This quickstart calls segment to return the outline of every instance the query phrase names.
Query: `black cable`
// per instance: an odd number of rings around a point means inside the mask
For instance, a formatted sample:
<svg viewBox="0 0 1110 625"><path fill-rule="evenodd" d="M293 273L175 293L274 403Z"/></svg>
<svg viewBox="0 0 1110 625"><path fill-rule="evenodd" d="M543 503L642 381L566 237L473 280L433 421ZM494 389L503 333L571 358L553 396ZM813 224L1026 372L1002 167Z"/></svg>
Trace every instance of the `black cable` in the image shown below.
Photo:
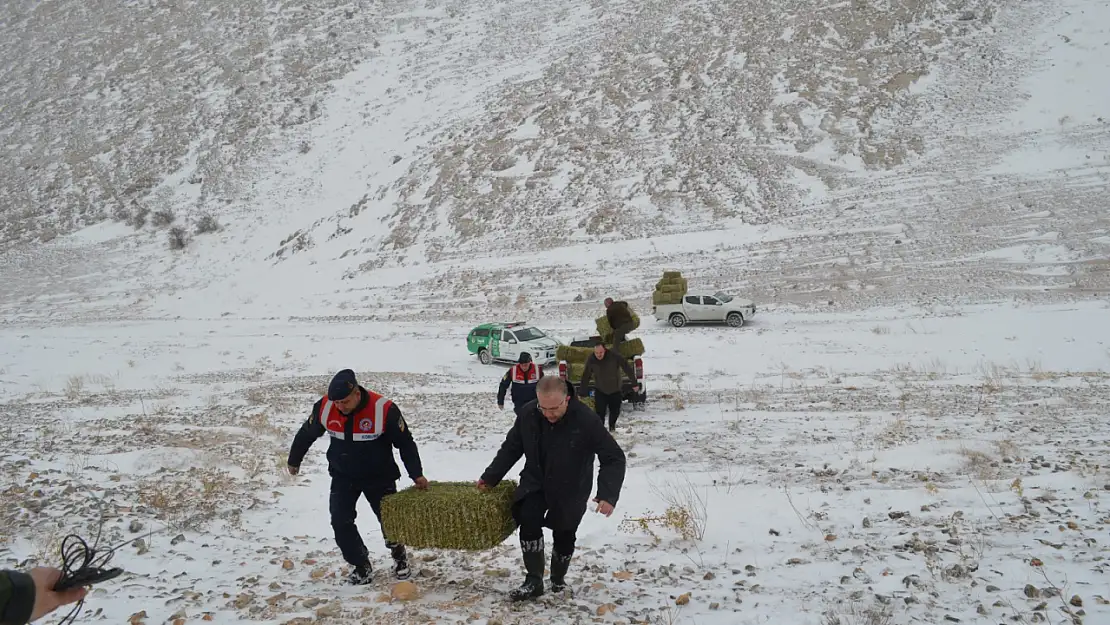
<svg viewBox="0 0 1110 625"><path fill-rule="evenodd" d="M95 544L91 546L82 538L75 534L68 535L63 539L61 547L62 564L61 565L62 575L52 588L59 592L73 588L91 585L116 578L124 572L120 567L107 568L107 565L118 548L132 541L128 541L101 553L97 551L95 546L99 541L99 533ZM72 623L83 606L84 598L78 601L73 610L62 619L59 625Z"/></svg>

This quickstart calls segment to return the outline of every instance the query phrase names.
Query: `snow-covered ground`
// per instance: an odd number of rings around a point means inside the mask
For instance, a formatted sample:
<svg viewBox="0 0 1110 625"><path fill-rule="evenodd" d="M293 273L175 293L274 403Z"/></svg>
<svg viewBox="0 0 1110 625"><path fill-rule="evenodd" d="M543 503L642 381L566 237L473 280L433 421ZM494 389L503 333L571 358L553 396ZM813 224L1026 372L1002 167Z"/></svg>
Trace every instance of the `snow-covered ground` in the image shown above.
<svg viewBox="0 0 1110 625"><path fill-rule="evenodd" d="M1110 490L1110 305L1110 222L1107 218L1110 9L1092 0L1006 4L983 1L778 2L778 10L716 2L498 2L491 5L397 1L374 7L335 5L305 23L292 8L268 12L268 44L285 49L287 66L270 59L242 81L252 99L265 76L339 76L308 99L300 84L280 88L299 99L277 140L250 133L252 152L194 151L154 189L183 225L212 213L221 229L185 237L183 250L166 249L166 229L109 221L50 237L0 253L0 564L57 563L58 540L72 530L89 537L103 518L108 545L134 539L113 558L128 574L96 588L86 607L107 622L567 623L588 622L840 624L1110 622L1104 497ZM510 607L500 597L522 577L516 538L482 555L416 551L418 599L390 600L388 578L369 588L348 588L328 521L325 440L317 443L297 478L283 473L291 436L335 371L349 367L405 410L431 480L477 479L512 421L494 402L501 367L484 367L465 352L464 333L481 321L522 317L562 338L588 331L608 294L629 299L641 314L649 401L644 411L626 410L617 436L630 458L624 493L613 518L587 514L569 579L573 595ZM693 288L724 288L755 300L760 313L742 328L665 326L650 319L650 291L663 270L681 270ZM381 570L389 559L368 506L360 503L358 523ZM201 147L228 145L249 116L235 108ZM670 507L691 512L694 535L650 520ZM296 23L337 46L298 56ZM61 182L19 177L5 197L22 198ZM26 152L36 131L15 124L5 149ZM22 212L11 229L40 233L35 212ZM167 156L193 144L174 135ZM220 78L208 97L231 91ZM220 21L200 42L231 27Z"/></svg>

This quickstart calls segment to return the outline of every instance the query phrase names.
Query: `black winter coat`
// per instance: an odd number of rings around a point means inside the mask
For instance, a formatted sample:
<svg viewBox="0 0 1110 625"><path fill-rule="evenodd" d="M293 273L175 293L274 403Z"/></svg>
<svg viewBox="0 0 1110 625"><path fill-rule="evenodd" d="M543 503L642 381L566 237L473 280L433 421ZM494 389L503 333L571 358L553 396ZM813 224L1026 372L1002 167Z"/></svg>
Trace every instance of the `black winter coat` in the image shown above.
<svg viewBox="0 0 1110 625"><path fill-rule="evenodd" d="M392 403L387 413L384 433L376 439L365 441L343 440L331 436L327 456L329 463L329 474L333 477L349 478L369 483L383 483L396 482L401 476L392 450L397 447L410 478L414 480L423 476L421 461L416 443L397 405ZM309 416L302 424L292 444L287 461L290 466L299 467L313 443L327 432L319 417L319 413L324 402L323 397L315 403ZM364 398L354 412L364 408L368 400L366 389L360 386Z"/></svg>
<svg viewBox="0 0 1110 625"><path fill-rule="evenodd" d="M534 492L543 492L548 506L545 526L555 530L572 530L577 528L587 509L594 483L593 468L595 455L599 461L596 497L615 506L619 498L626 470L626 460L624 452L606 429L597 415L573 396L573 388L568 382L568 392L572 395L565 415L555 425L550 424L538 409L536 400L515 408L517 417L495 457L480 479L490 486L496 486L523 455L525 461L514 498L518 502Z"/></svg>

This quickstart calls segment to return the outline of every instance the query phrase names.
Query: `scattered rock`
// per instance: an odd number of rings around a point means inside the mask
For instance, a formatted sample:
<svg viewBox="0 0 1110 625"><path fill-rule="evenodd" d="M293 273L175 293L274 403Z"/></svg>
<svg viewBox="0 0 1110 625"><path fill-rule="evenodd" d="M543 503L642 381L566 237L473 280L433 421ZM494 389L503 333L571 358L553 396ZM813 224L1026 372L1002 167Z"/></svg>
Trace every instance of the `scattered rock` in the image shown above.
<svg viewBox="0 0 1110 625"><path fill-rule="evenodd" d="M714 602L710 603L709 608L711 610L719 610L720 606L720 602Z"/></svg>
<svg viewBox="0 0 1110 625"><path fill-rule="evenodd" d="M1024 588L1024 593L1026 597L1031 599L1040 598L1041 594L1040 590L1031 584L1027 584Z"/></svg>
<svg viewBox="0 0 1110 625"><path fill-rule="evenodd" d="M312 579L316 580L324 578L328 572L326 567L320 567L311 571L310 576Z"/></svg>
<svg viewBox="0 0 1110 625"><path fill-rule="evenodd" d="M311 609L325 602L323 600L315 597L310 597L312 598L305 599L302 604L306 609Z"/></svg>
<svg viewBox="0 0 1110 625"><path fill-rule="evenodd" d="M483 574L488 577L493 577L506 578L511 576L511 572L507 569L503 568L496 569L486 569Z"/></svg>
<svg viewBox="0 0 1110 625"><path fill-rule="evenodd" d="M342 613L342 605L340 601L335 600L319 608L315 612L316 617L321 619L326 618L334 618L340 616Z"/></svg>
<svg viewBox="0 0 1110 625"><path fill-rule="evenodd" d="M236 609L244 609L254 601L255 597L252 593L241 593L234 599L233 604Z"/></svg>
<svg viewBox="0 0 1110 625"><path fill-rule="evenodd" d="M147 617L147 614L145 610L135 613L129 617L129 623L132 625L138 625L142 624Z"/></svg>
<svg viewBox="0 0 1110 625"><path fill-rule="evenodd" d="M996 586L992 585L987 585L985 589L988 592L999 592L1000 588Z"/></svg>
<svg viewBox="0 0 1110 625"><path fill-rule="evenodd" d="M616 610L616 605L612 603L606 603L598 606L595 613L599 616L603 616L607 614Z"/></svg>
<svg viewBox="0 0 1110 625"><path fill-rule="evenodd" d="M292 570L294 567L294 563L293 561L289 559L285 559L282 564L282 568L285 570Z"/></svg>
<svg viewBox="0 0 1110 625"><path fill-rule="evenodd" d="M141 531L144 527L143 523L136 519L131 521L128 528L131 533L137 533Z"/></svg>
<svg viewBox="0 0 1110 625"><path fill-rule="evenodd" d="M136 540L135 539L134 544L137 550L137 555L143 555L149 552L149 548L147 545L145 539L140 538Z"/></svg>
<svg viewBox="0 0 1110 625"><path fill-rule="evenodd" d="M631 571L623 570L621 571L617 571L612 573L612 577L619 580L626 581L632 579L634 575Z"/></svg>
<svg viewBox="0 0 1110 625"><path fill-rule="evenodd" d="M275 605L287 599L287 595L285 592L281 592L266 599L266 603L271 606Z"/></svg>
<svg viewBox="0 0 1110 625"><path fill-rule="evenodd" d="M868 517L864 517L862 521L862 527L865 528L871 528L872 524L869 518Z"/></svg>
<svg viewBox="0 0 1110 625"><path fill-rule="evenodd" d="M175 546L186 540L185 536L183 534L179 534L171 539L171 546Z"/></svg>
<svg viewBox="0 0 1110 625"><path fill-rule="evenodd" d="M392 586L390 595L392 599L403 601L409 601L418 598L420 593L418 588L412 581L401 581L396 583Z"/></svg>
<svg viewBox="0 0 1110 625"><path fill-rule="evenodd" d="M1082 598L1078 595L1073 595L1069 602L1072 606L1077 607L1083 607L1083 602Z"/></svg>
<svg viewBox="0 0 1110 625"><path fill-rule="evenodd" d="M690 593L684 593L677 597L675 601L676 605L687 605L690 601Z"/></svg>
<svg viewBox="0 0 1110 625"><path fill-rule="evenodd" d="M715 579L715 574L712 572L706 572L704 576L703 575L703 580L711 580Z"/></svg>

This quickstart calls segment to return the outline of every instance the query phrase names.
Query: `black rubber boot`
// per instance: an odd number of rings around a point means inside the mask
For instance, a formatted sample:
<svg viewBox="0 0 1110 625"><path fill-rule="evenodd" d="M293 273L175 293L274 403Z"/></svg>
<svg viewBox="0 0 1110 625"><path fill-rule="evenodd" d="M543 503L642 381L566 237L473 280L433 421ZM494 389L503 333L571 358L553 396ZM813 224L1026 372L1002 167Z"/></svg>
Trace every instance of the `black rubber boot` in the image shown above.
<svg viewBox="0 0 1110 625"><path fill-rule="evenodd" d="M368 584L372 581L373 575L371 564L368 562L364 564L356 566L348 576L347 581L353 585L364 585Z"/></svg>
<svg viewBox="0 0 1110 625"><path fill-rule="evenodd" d="M525 581L517 589L510 591L510 598L514 601L520 601L537 598L544 593L543 575L545 562L544 543L542 538L537 540L521 541L522 555L526 571Z"/></svg>
<svg viewBox="0 0 1110 625"><path fill-rule="evenodd" d="M407 552L405 546L400 544L390 544L391 555L394 561L394 575L397 580L407 580L411 575L407 557Z"/></svg>
<svg viewBox="0 0 1110 625"><path fill-rule="evenodd" d="M553 552L551 560L550 571L551 590L554 594L562 592L566 589L565 576L568 570L572 558L572 554L561 554Z"/></svg>

